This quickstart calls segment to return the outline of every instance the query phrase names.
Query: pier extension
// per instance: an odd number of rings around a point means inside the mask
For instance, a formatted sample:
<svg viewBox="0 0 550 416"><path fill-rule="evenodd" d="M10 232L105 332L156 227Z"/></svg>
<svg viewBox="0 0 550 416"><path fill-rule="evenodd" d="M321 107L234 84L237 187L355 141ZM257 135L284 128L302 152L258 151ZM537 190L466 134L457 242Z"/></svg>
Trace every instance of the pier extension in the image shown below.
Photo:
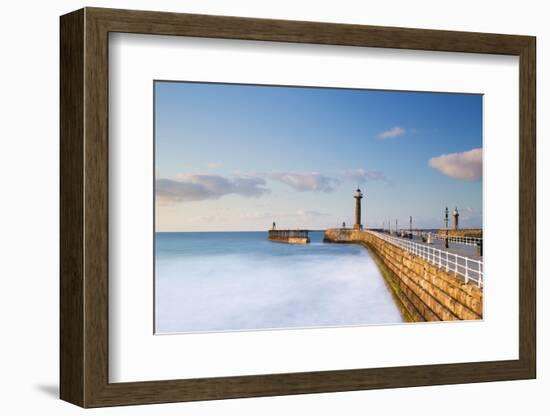
<svg viewBox="0 0 550 416"><path fill-rule="evenodd" d="M382 234L373 231L352 229L326 229L324 236L324 242L343 243L353 243L360 244L368 248L381 269L382 273L399 302L407 319L414 322L423 321L474 320L483 319L483 296L481 263L478 275L469 269L467 259L464 267L458 260L454 266L449 262L436 264L384 238ZM467 279L470 270L472 278Z"/></svg>
<svg viewBox="0 0 550 416"><path fill-rule="evenodd" d="M294 244L306 244L310 243L309 234L309 230L285 230L273 229L268 231L268 238L270 241L283 243Z"/></svg>

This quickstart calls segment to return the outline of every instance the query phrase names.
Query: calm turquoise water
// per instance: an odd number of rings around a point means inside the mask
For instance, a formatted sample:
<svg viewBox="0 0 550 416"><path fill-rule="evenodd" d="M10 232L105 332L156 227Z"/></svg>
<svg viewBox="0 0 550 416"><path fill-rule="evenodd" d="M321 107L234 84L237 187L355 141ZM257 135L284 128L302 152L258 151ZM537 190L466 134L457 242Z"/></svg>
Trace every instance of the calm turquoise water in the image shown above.
<svg viewBox="0 0 550 416"><path fill-rule="evenodd" d="M156 333L241 330L382 324L402 322L402 317L378 269L365 248L355 245L322 243L323 232L310 232L311 245L293 245L269 242L266 232L220 232L216 233L156 233L155 310Z"/></svg>

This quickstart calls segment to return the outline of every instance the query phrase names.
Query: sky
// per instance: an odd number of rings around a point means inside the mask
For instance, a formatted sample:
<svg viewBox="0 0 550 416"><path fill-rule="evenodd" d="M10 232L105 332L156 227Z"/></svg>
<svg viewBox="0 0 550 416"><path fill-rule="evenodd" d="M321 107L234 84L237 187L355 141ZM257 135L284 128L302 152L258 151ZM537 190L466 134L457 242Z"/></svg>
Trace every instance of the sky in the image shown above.
<svg viewBox="0 0 550 416"><path fill-rule="evenodd" d="M408 228L410 215L415 228L440 228L444 226L444 210L458 208L461 228L477 228L482 226L482 95L319 88L155 81L155 231L259 231L269 229L274 221L278 228L324 229L354 223L354 192L358 186L364 194L362 202L362 222L365 227L378 228L389 225Z"/></svg>

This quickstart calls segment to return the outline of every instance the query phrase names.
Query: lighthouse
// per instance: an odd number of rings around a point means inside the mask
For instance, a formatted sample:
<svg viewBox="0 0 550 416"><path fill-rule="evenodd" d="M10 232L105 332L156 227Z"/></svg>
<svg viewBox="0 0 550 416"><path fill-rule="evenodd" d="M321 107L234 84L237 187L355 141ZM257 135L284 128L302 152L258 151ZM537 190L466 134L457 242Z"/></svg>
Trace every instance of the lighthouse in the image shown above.
<svg viewBox="0 0 550 416"><path fill-rule="evenodd" d="M453 229L457 230L458 229L459 219L459 214L457 209L456 206L453 212Z"/></svg>
<svg viewBox="0 0 550 416"><path fill-rule="evenodd" d="M355 206L355 223L353 228L358 230L362 229L361 218L361 199L363 198L363 194L362 194L360 189L358 188L355 193L354 197L356 201Z"/></svg>

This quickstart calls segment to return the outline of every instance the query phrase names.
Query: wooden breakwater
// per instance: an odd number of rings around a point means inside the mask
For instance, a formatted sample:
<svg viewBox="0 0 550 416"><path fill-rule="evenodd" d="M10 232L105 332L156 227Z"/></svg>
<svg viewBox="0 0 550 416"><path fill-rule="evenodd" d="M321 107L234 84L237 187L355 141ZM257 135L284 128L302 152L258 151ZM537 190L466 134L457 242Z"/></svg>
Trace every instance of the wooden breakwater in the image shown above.
<svg viewBox="0 0 550 416"><path fill-rule="evenodd" d="M309 230L289 230L291 229L284 230L280 230L268 230L268 238L270 241L282 243L295 244L306 244L310 243L309 234Z"/></svg>
<svg viewBox="0 0 550 416"><path fill-rule="evenodd" d="M369 249L395 296L400 302L407 319L411 321L473 320L482 319L483 315L483 290L473 284L465 284L463 280L417 256L406 251L386 241L367 231L336 229L325 230L324 241L336 243L354 243L363 245Z"/></svg>

